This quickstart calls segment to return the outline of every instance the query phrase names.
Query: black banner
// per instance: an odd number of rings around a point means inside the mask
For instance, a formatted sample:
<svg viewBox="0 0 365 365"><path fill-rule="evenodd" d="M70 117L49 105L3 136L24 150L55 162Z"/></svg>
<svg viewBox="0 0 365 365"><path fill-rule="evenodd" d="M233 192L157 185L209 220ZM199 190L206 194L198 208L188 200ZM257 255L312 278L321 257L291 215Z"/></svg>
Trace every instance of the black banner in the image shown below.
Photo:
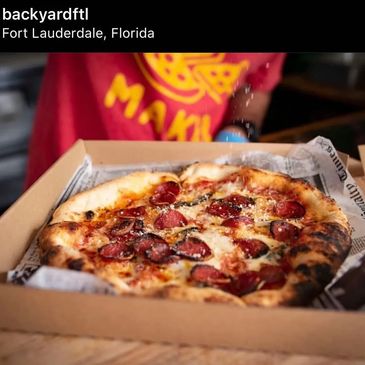
<svg viewBox="0 0 365 365"><path fill-rule="evenodd" d="M335 18L331 8L331 17L318 14L318 8L302 7L295 8L290 4L283 6L282 12L274 5L260 4L256 10L248 7L253 4L235 4L225 3L218 6L208 2L199 8L187 2L137 3L126 6L125 2L75 2L58 4L54 2L39 4L18 5L13 1L2 1L0 8L0 51L43 51L47 52L58 51L80 52L89 51L184 51L249 51L254 52L289 51L293 52L314 51L352 51L365 50L365 45L360 36L362 34L361 23L344 15Z"/></svg>

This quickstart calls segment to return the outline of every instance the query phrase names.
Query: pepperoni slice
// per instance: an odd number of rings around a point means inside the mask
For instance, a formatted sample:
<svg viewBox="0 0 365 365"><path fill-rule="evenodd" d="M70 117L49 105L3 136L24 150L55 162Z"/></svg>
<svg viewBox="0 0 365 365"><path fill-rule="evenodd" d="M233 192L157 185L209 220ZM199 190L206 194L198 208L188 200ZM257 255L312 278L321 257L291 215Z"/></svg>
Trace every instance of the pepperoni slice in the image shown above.
<svg viewBox="0 0 365 365"><path fill-rule="evenodd" d="M133 247L127 244L127 243L123 241L121 242L116 243L112 243L102 246L99 250L99 255L104 258L109 259L127 260L132 258L134 255Z"/></svg>
<svg viewBox="0 0 365 365"><path fill-rule="evenodd" d="M138 207L125 209L121 209L117 211L117 213L119 216L126 217L138 217L143 216L146 214L146 210L145 206L140 206Z"/></svg>
<svg viewBox="0 0 365 365"><path fill-rule="evenodd" d="M241 296L249 293L257 289L258 285L260 282L260 278L259 274L255 271L247 271L233 278L231 284L228 289L229 292L237 296Z"/></svg>
<svg viewBox="0 0 365 365"><path fill-rule="evenodd" d="M297 201L289 200L291 201L285 200L277 203L274 209L277 215L283 218L300 218L304 216L306 212L305 208L299 203Z"/></svg>
<svg viewBox="0 0 365 365"><path fill-rule="evenodd" d="M135 252L140 255L144 255L147 250L151 249L152 245L160 243L166 243L164 239L159 236L152 233L147 233L137 238L133 243Z"/></svg>
<svg viewBox="0 0 365 365"><path fill-rule="evenodd" d="M154 193L164 193L169 192L176 196L180 193L180 188L179 184L173 181L168 181L161 184L155 189Z"/></svg>
<svg viewBox="0 0 365 365"><path fill-rule="evenodd" d="M297 240L299 236L300 231L299 228L294 225L282 220L275 220L277 221L272 221L270 224L270 231L274 239L279 240L277 241L289 242Z"/></svg>
<svg viewBox="0 0 365 365"><path fill-rule="evenodd" d="M168 181L159 185L155 190L153 194L150 199L150 202L154 205L160 205L171 204L175 202L177 196L180 192L180 187L176 182L172 181Z"/></svg>
<svg viewBox="0 0 365 365"><path fill-rule="evenodd" d="M188 223L186 219L179 211L175 210L169 210L166 212L164 212L159 215L156 219L154 223L154 227L157 229L161 230L167 228L179 227L184 226Z"/></svg>
<svg viewBox="0 0 365 365"><path fill-rule="evenodd" d="M283 269L279 266L275 266L265 264L261 266L259 273L260 279L266 283L260 288L264 290L267 289L278 289L282 287L285 283L285 273Z"/></svg>
<svg viewBox="0 0 365 365"><path fill-rule="evenodd" d="M123 235L129 232L133 227L135 223L135 219L133 218L124 218L121 220L112 227L110 231L110 235L113 236L118 236Z"/></svg>
<svg viewBox="0 0 365 365"><path fill-rule="evenodd" d="M192 184L184 187L189 191L196 190L202 191L200 190L202 190L212 187L212 185L216 182L212 181L206 180L202 180Z"/></svg>
<svg viewBox="0 0 365 365"><path fill-rule="evenodd" d="M269 251L269 247L263 242L261 240L255 239L236 239L235 241L234 239L234 244L239 246L242 251L244 252L246 257L249 258L257 258L264 255Z"/></svg>
<svg viewBox="0 0 365 365"><path fill-rule="evenodd" d="M280 263L280 265L283 271L287 274L292 271L292 267L290 263L290 262L287 257L284 256Z"/></svg>
<svg viewBox="0 0 365 365"><path fill-rule="evenodd" d="M242 208L244 208L254 204L254 200L248 197L236 194L233 194L229 196L225 198L224 197L224 201L231 203L233 205L238 206Z"/></svg>
<svg viewBox="0 0 365 365"><path fill-rule="evenodd" d="M166 193L159 193L152 195L150 199L150 203L154 205L164 205L173 204L176 200L176 196L173 194L169 192L164 192Z"/></svg>
<svg viewBox="0 0 365 365"><path fill-rule="evenodd" d="M166 261L170 256L172 252L169 245L165 242L155 242L153 243L152 243L151 247L145 251L145 254L149 260L155 263L162 263Z"/></svg>
<svg viewBox="0 0 365 365"><path fill-rule="evenodd" d="M221 217L222 218L226 219L232 217L239 216L241 211L241 207L238 206L226 201L222 199L214 201L213 201L209 207L207 207L207 212L212 215Z"/></svg>
<svg viewBox="0 0 365 365"><path fill-rule="evenodd" d="M188 237L174 245L173 249L178 256L195 261L203 260L207 260L212 256L212 252L208 245L203 241L195 237Z"/></svg>
<svg viewBox="0 0 365 365"><path fill-rule="evenodd" d="M237 216L239 217L235 217L229 218L223 221L222 224L223 226L233 228L239 228L241 224L247 225L255 223L254 222L254 220L252 218L244 216Z"/></svg>
<svg viewBox="0 0 365 365"><path fill-rule="evenodd" d="M230 279L223 273L212 266L208 265L197 265L192 268L191 272L190 277L194 282L206 285L221 285L229 283Z"/></svg>

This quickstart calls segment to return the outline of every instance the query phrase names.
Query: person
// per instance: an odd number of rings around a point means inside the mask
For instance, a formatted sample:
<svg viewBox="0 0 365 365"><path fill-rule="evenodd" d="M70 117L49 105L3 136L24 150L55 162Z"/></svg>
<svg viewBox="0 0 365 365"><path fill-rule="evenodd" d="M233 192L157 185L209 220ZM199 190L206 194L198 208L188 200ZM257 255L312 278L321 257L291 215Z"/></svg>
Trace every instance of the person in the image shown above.
<svg viewBox="0 0 365 365"><path fill-rule="evenodd" d="M50 54L42 85L30 144L28 164L25 183L27 188L78 139L101 140L130 140L221 141L244 142L257 139L256 131L260 128L270 101L271 92L280 80L285 54L267 53L125 53L115 54L111 53L85 54L75 53L71 54Z"/></svg>

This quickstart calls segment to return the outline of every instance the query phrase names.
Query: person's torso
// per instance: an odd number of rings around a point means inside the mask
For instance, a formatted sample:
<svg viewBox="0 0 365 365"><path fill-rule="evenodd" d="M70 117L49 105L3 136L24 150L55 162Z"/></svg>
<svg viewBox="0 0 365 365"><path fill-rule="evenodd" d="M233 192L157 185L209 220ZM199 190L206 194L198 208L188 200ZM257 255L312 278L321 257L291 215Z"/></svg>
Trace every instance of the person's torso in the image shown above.
<svg viewBox="0 0 365 365"><path fill-rule="evenodd" d="M58 59L58 65L69 73L68 87L73 89L73 93L79 107L83 108L83 112L78 112L77 123L86 124L80 120L84 115L87 120L87 128L78 128L81 134L80 138L97 138L96 134L104 134L98 138L133 140L166 140L189 141L210 141L219 128L227 108L229 99L236 90L244 85L247 74L252 73L259 67L269 60L272 54L259 54L189 53L145 53L143 54L82 54L62 55L62 59Z"/></svg>

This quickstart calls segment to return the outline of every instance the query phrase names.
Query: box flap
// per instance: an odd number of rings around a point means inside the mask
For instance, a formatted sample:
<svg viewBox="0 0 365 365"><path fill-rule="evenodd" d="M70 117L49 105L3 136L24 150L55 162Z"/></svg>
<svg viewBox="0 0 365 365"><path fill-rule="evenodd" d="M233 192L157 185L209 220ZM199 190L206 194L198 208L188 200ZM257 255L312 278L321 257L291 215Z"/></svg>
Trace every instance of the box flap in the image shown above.
<svg viewBox="0 0 365 365"><path fill-rule="evenodd" d="M87 154L91 156L95 164L120 164L124 163L129 164L139 163L158 162L169 160L169 161L206 160L233 153L257 150L274 153L282 155L286 155L292 146L291 144L259 143L254 144L250 143L243 144L235 143L230 144L217 142L213 144L210 142L148 142L143 142L123 141L123 152L121 152L121 141L84 141ZM170 150L174 152L169 155L165 152Z"/></svg>
<svg viewBox="0 0 365 365"><path fill-rule="evenodd" d="M193 303L163 299L123 297L39 290L0 284L2 296L0 300L0 327L16 330L36 331L51 333L95 336L186 344L225 347L258 350L317 354L334 357L338 356L365 357L365 348L362 334L365 333L365 313L322 311L306 309L282 308L275 309L247 308L214 303Z"/></svg>

